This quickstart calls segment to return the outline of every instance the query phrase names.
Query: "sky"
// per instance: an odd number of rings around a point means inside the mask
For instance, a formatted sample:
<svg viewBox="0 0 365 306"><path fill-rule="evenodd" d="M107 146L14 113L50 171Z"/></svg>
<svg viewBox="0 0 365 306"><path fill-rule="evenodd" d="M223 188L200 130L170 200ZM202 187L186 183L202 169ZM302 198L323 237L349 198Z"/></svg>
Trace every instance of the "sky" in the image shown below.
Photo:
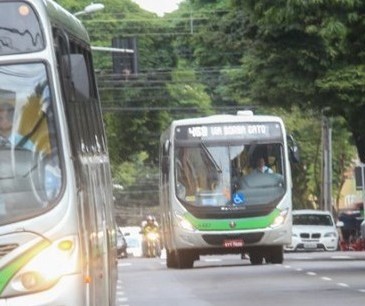
<svg viewBox="0 0 365 306"><path fill-rule="evenodd" d="M178 3L184 1L182 0L132 0L136 3L143 9L146 10L153 12L161 16L165 13L168 13L173 11L177 9L178 7Z"/></svg>

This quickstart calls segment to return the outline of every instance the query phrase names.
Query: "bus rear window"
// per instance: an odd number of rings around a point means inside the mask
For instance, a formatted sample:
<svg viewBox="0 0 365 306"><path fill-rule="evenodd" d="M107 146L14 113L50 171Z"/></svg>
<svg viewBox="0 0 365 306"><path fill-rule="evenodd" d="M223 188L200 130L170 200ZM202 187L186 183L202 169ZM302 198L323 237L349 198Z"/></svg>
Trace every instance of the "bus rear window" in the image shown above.
<svg viewBox="0 0 365 306"><path fill-rule="evenodd" d="M20 2L0 2L0 55L5 55L27 53L38 51L44 49L44 41L39 22L32 8L28 4L18 1Z"/></svg>

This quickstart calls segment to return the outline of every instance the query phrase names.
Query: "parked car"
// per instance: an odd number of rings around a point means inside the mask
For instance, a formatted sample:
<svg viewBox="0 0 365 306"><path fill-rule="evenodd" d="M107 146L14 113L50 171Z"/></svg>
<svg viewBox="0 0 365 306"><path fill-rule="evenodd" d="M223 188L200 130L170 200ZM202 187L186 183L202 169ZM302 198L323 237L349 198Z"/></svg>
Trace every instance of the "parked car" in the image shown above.
<svg viewBox="0 0 365 306"><path fill-rule="evenodd" d="M292 243L284 248L285 251L316 251L320 250L329 251L334 251L339 249L339 235L337 227L341 227L341 223L335 224L334 219L331 213L327 211L311 210L294 210L292 213L293 218L292 237Z"/></svg>
<svg viewBox="0 0 365 306"><path fill-rule="evenodd" d="M120 258L124 258L128 257L127 248L127 242L125 238L123 233L120 228L117 228L117 257Z"/></svg>
<svg viewBox="0 0 365 306"><path fill-rule="evenodd" d="M142 241L141 228L138 226L131 226L129 227L123 227L121 228L123 232L128 245L127 250L127 252L128 256L137 257L142 257L143 254L142 249Z"/></svg>

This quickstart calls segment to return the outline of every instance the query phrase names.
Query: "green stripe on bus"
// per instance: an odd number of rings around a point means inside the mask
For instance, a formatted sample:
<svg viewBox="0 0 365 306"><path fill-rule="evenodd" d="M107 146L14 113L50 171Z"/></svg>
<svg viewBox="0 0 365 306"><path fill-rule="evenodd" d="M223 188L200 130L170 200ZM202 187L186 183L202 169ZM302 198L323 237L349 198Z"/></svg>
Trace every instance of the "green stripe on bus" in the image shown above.
<svg viewBox="0 0 365 306"><path fill-rule="evenodd" d="M43 241L39 243L32 248L16 258L14 260L4 267L0 269L0 295L1 295L7 285L10 281L21 268L26 264L34 257L38 254L44 249L51 244L50 243L50 242L43 240Z"/></svg>
<svg viewBox="0 0 365 306"><path fill-rule="evenodd" d="M207 231L221 231L244 230L248 230L261 229L269 227L280 213L279 209L275 209L274 211L267 215L258 217L238 218L216 219L200 219L196 218L189 213L187 213L183 216L198 230Z"/></svg>

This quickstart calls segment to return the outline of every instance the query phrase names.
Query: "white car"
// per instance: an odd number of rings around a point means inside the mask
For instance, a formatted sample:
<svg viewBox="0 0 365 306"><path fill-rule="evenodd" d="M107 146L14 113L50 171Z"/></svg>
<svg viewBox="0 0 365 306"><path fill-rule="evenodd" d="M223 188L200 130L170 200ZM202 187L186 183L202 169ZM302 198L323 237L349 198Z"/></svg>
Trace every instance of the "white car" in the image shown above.
<svg viewBox="0 0 365 306"><path fill-rule="evenodd" d="M337 228L340 224L336 226L332 214L327 211L311 210L307 209L305 210L294 210L292 213L293 217L292 238L292 243L284 248L285 251L315 251L319 250L330 251L334 251L338 249L339 245L339 234Z"/></svg>
<svg viewBox="0 0 365 306"><path fill-rule="evenodd" d="M123 233L127 243L127 252L128 256L135 257L142 257L142 241L141 228L138 226L133 226L129 227L122 227L121 229Z"/></svg>

